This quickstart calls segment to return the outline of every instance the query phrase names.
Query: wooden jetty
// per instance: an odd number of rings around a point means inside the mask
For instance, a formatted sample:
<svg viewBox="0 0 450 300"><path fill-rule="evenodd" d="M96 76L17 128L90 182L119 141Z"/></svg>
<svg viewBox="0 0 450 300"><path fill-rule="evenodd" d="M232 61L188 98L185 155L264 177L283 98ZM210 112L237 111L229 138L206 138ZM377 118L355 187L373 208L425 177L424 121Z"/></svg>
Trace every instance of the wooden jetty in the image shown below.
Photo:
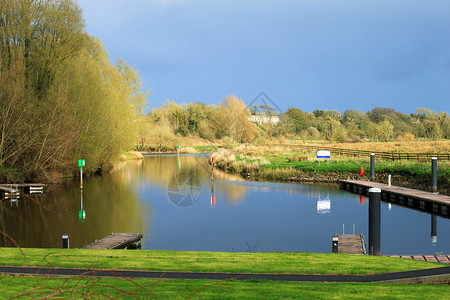
<svg viewBox="0 0 450 300"><path fill-rule="evenodd" d="M0 193L4 196L10 194L16 195L16 193L18 197L20 193L20 189L23 189L24 192L30 194L42 194L44 190L45 184L42 184L39 183L35 184L0 184Z"/></svg>
<svg viewBox="0 0 450 300"><path fill-rule="evenodd" d="M364 235L362 234L359 235L355 234L335 234L333 237L333 243L332 252L337 253L364 255L367 254L367 250Z"/></svg>
<svg viewBox="0 0 450 300"><path fill-rule="evenodd" d="M118 249L131 248L129 247L138 242L143 238L143 234L139 233L112 233L111 235L104 238L100 240L97 240L94 242L81 248L82 249Z"/></svg>
<svg viewBox="0 0 450 300"><path fill-rule="evenodd" d="M450 197L445 195L441 195L423 191L401 187L395 186L390 186L386 184L375 182L355 180L340 180L340 188L351 192L368 196L369 194L368 190L373 187L381 189L381 194L382 200L415 209L420 211L424 211L447 218L450 218Z"/></svg>

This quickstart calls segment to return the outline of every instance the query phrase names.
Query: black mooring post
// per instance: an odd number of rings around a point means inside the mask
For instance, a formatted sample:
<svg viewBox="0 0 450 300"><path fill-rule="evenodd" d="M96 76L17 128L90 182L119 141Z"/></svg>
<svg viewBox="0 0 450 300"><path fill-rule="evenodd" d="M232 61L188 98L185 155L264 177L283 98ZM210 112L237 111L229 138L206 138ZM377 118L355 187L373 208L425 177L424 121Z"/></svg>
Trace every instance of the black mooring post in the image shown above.
<svg viewBox="0 0 450 300"><path fill-rule="evenodd" d="M437 216L435 215L431 215L431 239L432 243L437 243Z"/></svg>
<svg viewBox="0 0 450 300"><path fill-rule="evenodd" d="M381 217L380 205L381 199L381 190L378 188L370 188L369 191L369 255L380 256L380 239Z"/></svg>
<svg viewBox="0 0 450 300"><path fill-rule="evenodd" d="M69 234L62 234L62 248L65 249L69 249Z"/></svg>
<svg viewBox="0 0 450 300"><path fill-rule="evenodd" d="M432 169L431 184L431 188L432 192L437 192L437 157L432 157L431 159L432 165Z"/></svg>
<svg viewBox="0 0 450 300"><path fill-rule="evenodd" d="M338 236L336 233L334 236L333 234L332 241L332 253L338 253Z"/></svg>
<svg viewBox="0 0 450 300"><path fill-rule="evenodd" d="M373 153L371 153L370 158L370 173L371 181L374 181L375 179L375 154Z"/></svg>

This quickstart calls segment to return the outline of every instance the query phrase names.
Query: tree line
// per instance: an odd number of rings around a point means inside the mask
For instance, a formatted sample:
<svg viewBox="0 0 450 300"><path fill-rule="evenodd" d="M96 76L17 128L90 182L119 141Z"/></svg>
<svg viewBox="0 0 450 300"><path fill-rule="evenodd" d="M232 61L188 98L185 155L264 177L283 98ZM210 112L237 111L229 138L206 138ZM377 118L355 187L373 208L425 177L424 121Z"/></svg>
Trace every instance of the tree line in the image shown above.
<svg viewBox="0 0 450 300"><path fill-rule="evenodd" d="M366 113L356 110L346 110L343 114L336 110L316 110L312 112L304 112L298 108L290 108L285 112L276 114L274 109L266 104L246 107L243 100L232 95L226 97L217 105L208 105L198 102L180 105L172 101L168 101L161 107L152 109L146 117L141 131L140 142L144 145L150 145L154 148L174 148L180 137L198 137L211 141L220 140L224 143L236 142L245 143L265 143L267 139L283 137L310 140L325 140L331 142L360 142L368 139L383 141L395 140L410 141L422 138L434 140L445 139L450 139L450 118L445 111L436 113L426 108L417 108L415 113L407 114L388 108L374 108Z"/></svg>
<svg viewBox="0 0 450 300"><path fill-rule="evenodd" d="M133 146L139 133L139 119L147 94L142 91L142 82L137 71L120 60L113 66L100 40L87 34L81 10L74 0L0 0L0 181L18 181L53 180L63 174L71 175L77 168L77 159L86 159L86 171L93 171L106 166L123 150Z"/></svg>

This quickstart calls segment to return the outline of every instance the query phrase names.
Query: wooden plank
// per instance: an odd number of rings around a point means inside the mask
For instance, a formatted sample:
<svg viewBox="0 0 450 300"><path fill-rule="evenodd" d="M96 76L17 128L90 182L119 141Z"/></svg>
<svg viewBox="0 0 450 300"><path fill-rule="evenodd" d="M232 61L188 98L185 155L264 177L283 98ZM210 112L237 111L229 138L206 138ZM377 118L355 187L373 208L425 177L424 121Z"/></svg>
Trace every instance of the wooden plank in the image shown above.
<svg viewBox="0 0 450 300"><path fill-rule="evenodd" d="M441 263L448 263L449 265L450 261L450 260L448 256L444 255L437 255L435 256L437 260Z"/></svg>
<svg viewBox="0 0 450 300"><path fill-rule="evenodd" d="M363 243L361 237L361 235L352 235L338 234L338 253L353 254L365 255L364 254L364 248L362 244Z"/></svg>
<svg viewBox="0 0 450 300"><path fill-rule="evenodd" d="M412 259L416 260L425 261L425 259L423 255L412 255Z"/></svg>
<svg viewBox="0 0 450 300"><path fill-rule="evenodd" d="M423 261L434 262L438 262L443 263L450 264L450 259L448 255L400 255L402 256L394 255L388 255L388 257L394 257L399 258L397 257L408 259L418 260Z"/></svg>
<svg viewBox="0 0 450 300"><path fill-rule="evenodd" d="M140 233L114 233L109 236L83 247L81 249L121 249L125 248L129 245L140 240L144 236Z"/></svg>
<svg viewBox="0 0 450 300"><path fill-rule="evenodd" d="M429 262L438 262L437 258L433 255L424 255L425 260Z"/></svg>

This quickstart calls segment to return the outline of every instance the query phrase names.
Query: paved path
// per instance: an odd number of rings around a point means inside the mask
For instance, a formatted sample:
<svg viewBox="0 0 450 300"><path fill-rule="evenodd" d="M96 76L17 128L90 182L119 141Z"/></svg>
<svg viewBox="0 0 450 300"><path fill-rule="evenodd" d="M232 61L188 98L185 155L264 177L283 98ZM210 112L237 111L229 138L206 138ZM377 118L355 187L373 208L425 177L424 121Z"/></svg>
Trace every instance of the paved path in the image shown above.
<svg viewBox="0 0 450 300"><path fill-rule="evenodd" d="M60 268L19 267L18 267L2 266L0 269L0 274L7 275L11 274L32 276L43 276L47 275L56 276L74 276L97 277L121 278L146 279L195 279L226 280L230 279L241 280L249 280L253 279L260 280L307 282L398 282L419 283L423 282L446 283L450 283L450 266L437 268L391 273L368 275L305 275L283 274L260 274L238 273L215 273L207 272L203 273L195 272L169 272L147 271L131 271L109 270L76 269Z"/></svg>

